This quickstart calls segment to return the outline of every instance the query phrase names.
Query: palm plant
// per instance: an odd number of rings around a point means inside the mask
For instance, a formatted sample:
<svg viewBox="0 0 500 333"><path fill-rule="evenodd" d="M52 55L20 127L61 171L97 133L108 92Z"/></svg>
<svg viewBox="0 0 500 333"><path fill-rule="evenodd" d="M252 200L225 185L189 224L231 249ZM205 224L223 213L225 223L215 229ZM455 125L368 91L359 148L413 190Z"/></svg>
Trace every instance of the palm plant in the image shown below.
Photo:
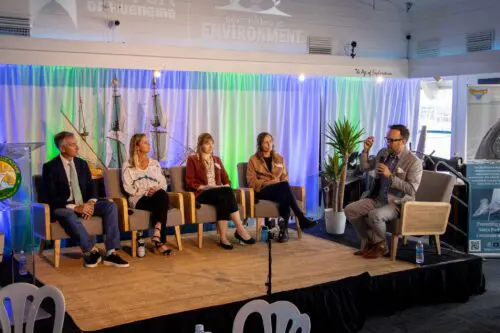
<svg viewBox="0 0 500 333"><path fill-rule="evenodd" d="M333 154L328 156L323 167L323 173L326 180L331 184L333 184L334 194L332 197L332 207L334 212L343 212L343 207L347 170L349 158L353 152L357 149L362 140L364 133L364 129L359 129L359 123L355 125L347 119L342 120L338 120L332 125L328 124L326 136L327 140L327 145L333 150Z"/></svg>

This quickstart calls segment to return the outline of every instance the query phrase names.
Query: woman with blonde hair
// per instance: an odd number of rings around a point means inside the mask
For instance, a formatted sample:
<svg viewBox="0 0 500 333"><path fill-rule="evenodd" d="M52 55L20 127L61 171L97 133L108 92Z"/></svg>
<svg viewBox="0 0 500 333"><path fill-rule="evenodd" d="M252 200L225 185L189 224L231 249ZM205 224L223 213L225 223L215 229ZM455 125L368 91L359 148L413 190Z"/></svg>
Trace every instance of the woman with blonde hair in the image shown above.
<svg viewBox="0 0 500 333"><path fill-rule="evenodd" d="M187 161L185 179L188 190L194 191L198 202L204 204L215 206L217 215L217 222L220 238L220 246L225 249L229 250L233 249L233 245L227 240L227 221L232 220L236 226L234 237L244 244L254 244L255 240L251 238L247 231L243 226L235 196L233 192L229 178L220 158L213 155L213 149L214 141L212 137L209 133L203 133L198 136L197 152L189 157Z"/></svg>
<svg viewBox="0 0 500 333"><path fill-rule="evenodd" d="M167 230L166 230L169 205L167 191L167 182L159 162L149 157L150 148L150 144L147 137L144 133L133 134L131 139L129 152L130 158L122 167L122 179L125 191L129 194L129 204L133 208L150 211L152 215L151 217L154 222L154 233L151 239L155 246L155 248L160 254L169 255L173 254L172 250L166 245Z"/></svg>

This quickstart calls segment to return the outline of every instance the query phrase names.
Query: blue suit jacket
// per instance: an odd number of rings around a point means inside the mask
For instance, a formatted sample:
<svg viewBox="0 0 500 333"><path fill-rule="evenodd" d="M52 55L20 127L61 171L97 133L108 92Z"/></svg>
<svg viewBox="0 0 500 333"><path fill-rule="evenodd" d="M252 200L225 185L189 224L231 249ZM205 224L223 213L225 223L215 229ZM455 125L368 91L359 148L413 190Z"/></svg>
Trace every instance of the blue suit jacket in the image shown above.
<svg viewBox="0 0 500 333"><path fill-rule="evenodd" d="M70 192L69 184L63 164L60 156L58 156L43 165L42 176L42 195L40 201L49 205L51 213L56 209L61 208L65 208L68 203ZM97 189L91 175L89 167L86 161L75 156L74 161L76 171L78 176L79 184L84 202L97 197Z"/></svg>

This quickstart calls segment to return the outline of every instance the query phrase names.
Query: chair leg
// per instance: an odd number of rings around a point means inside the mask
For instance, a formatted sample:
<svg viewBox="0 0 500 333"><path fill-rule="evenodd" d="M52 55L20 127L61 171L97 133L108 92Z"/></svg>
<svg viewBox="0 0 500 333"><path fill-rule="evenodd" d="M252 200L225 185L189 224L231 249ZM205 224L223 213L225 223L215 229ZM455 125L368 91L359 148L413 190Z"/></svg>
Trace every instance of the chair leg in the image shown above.
<svg viewBox="0 0 500 333"><path fill-rule="evenodd" d="M295 215L294 219L296 223L297 231L298 235L298 239L301 239L302 237L302 229L301 229L299 221L297 217Z"/></svg>
<svg viewBox="0 0 500 333"><path fill-rule="evenodd" d="M407 246L408 241L408 237L407 236L403 236L403 242L404 246Z"/></svg>
<svg viewBox="0 0 500 333"><path fill-rule="evenodd" d="M40 243L39 256L42 256L46 246L45 239L40 239Z"/></svg>
<svg viewBox="0 0 500 333"><path fill-rule="evenodd" d="M203 225L202 223L198 223L198 247L201 249L203 245Z"/></svg>
<svg viewBox="0 0 500 333"><path fill-rule="evenodd" d="M435 239L435 243L437 253L440 257L441 253L440 240L440 236L438 235L434 235Z"/></svg>
<svg viewBox="0 0 500 333"><path fill-rule="evenodd" d="M393 261L396 259L397 249L399 237L398 236L393 234L392 237L391 243L391 247L390 252L392 262Z"/></svg>
<svg viewBox="0 0 500 333"><path fill-rule="evenodd" d="M135 230L131 231L131 255L134 259L136 257L137 249L137 232L138 231Z"/></svg>
<svg viewBox="0 0 500 333"><path fill-rule="evenodd" d="M60 260L60 250L61 240L57 239L58 240L54 240L54 265L56 269L59 268Z"/></svg>
<svg viewBox="0 0 500 333"><path fill-rule="evenodd" d="M262 218L256 218L256 241L260 241L261 237L261 230L263 223L264 219Z"/></svg>
<svg viewBox="0 0 500 333"><path fill-rule="evenodd" d="M182 242L181 237L180 226L176 226L174 227L176 240L179 252L180 251L182 251Z"/></svg>

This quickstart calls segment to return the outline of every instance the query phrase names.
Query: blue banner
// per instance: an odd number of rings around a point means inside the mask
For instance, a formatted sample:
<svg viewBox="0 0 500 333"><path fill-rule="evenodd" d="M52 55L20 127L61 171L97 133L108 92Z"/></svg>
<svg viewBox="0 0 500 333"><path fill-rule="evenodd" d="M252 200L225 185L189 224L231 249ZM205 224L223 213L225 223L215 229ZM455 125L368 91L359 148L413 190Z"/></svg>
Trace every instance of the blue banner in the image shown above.
<svg viewBox="0 0 500 333"><path fill-rule="evenodd" d="M468 247L469 253L485 256L496 256L500 255L500 163L497 161L478 161L467 164L467 177L471 185L469 193L469 218Z"/></svg>

